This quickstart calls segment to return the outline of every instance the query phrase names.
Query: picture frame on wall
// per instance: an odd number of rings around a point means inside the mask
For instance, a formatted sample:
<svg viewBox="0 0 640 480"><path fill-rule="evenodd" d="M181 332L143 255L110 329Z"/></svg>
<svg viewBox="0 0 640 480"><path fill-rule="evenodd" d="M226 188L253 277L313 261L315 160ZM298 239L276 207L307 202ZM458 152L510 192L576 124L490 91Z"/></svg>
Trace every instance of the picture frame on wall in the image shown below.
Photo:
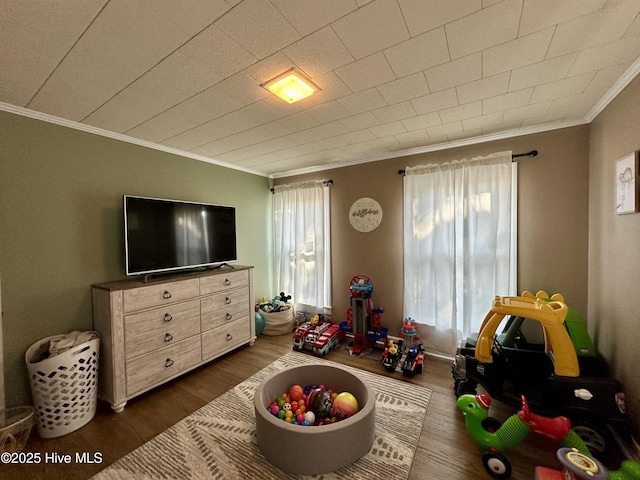
<svg viewBox="0 0 640 480"><path fill-rule="evenodd" d="M637 213L639 210L640 197L639 184L637 174L639 166L639 151L635 151L617 160L616 165L616 214L622 214Z"/></svg>

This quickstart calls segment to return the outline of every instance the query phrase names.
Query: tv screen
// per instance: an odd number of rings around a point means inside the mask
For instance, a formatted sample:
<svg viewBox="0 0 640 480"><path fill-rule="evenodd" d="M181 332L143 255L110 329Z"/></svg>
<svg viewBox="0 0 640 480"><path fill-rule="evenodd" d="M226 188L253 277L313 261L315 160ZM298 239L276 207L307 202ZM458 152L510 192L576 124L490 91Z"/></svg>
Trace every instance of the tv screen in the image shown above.
<svg viewBox="0 0 640 480"><path fill-rule="evenodd" d="M235 208L227 206L124 195L125 247L126 271L127 275L147 274L175 270L218 265L230 261L237 260L236 243Z"/></svg>

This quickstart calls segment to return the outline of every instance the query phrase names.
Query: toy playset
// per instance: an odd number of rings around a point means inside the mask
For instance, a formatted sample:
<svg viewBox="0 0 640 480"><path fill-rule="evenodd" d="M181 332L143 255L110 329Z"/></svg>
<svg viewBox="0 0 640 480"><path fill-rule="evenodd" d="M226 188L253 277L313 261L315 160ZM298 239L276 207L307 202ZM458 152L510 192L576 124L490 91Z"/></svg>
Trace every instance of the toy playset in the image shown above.
<svg viewBox="0 0 640 480"><path fill-rule="evenodd" d="M377 342L382 342L386 348L388 328L381 326L381 314L385 311L381 308L374 308L372 300L373 290L373 285L368 277L362 275L358 275L353 277L350 283L350 306L347 311L347 320L340 323L340 327L346 335L353 338L353 345L350 351L353 354L359 355L366 348L374 347Z"/></svg>
<svg viewBox="0 0 640 480"><path fill-rule="evenodd" d="M324 385L309 385L303 388L301 385L295 384L288 391L283 393L270 404L267 409L271 414L288 423L304 426L318 426L337 422L353 416L359 410L357 398L349 392L335 392Z"/></svg>

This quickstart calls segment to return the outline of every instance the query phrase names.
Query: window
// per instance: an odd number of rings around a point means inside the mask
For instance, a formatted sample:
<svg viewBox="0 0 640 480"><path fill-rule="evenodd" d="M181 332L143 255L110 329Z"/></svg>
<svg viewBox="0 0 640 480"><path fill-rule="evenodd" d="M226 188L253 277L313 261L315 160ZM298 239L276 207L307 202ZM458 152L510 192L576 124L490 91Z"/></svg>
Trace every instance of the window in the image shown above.
<svg viewBox="0 0 640 480"><path fill-rule="evenodd" d="M404 315L425 326L420 329L425 347L449 354L454 353L457 341L477 331L495 295L514 295L516 287L515 262L516 242L516 164L511 161L511 152L503 152L484 157L436 165L409 167L405 170L404 185Z"/></svg>
<svg viewBox="0 0 640 480"><path fill-rule="evenodd" d="M276 186L274 190L274 251L275 255L274 280L277 290L291 296L296 309L317 313L330 313L331 304L330 293L330 256L329 187L322 182L307 182L295 184Z"/></svg>

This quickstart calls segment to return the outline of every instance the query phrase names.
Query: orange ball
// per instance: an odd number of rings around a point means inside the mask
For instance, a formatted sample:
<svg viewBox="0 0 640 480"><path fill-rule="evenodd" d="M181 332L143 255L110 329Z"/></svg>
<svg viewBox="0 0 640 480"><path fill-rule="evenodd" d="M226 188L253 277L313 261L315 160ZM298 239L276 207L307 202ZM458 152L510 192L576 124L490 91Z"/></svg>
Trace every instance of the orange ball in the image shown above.
<svg viewBox="0 0 640 480"><path fill-rule="evenodd" d="M291 387L289 391L289 397L292 402L296 402L302 399L304 392L302 386L296 384Z"/></svg>

